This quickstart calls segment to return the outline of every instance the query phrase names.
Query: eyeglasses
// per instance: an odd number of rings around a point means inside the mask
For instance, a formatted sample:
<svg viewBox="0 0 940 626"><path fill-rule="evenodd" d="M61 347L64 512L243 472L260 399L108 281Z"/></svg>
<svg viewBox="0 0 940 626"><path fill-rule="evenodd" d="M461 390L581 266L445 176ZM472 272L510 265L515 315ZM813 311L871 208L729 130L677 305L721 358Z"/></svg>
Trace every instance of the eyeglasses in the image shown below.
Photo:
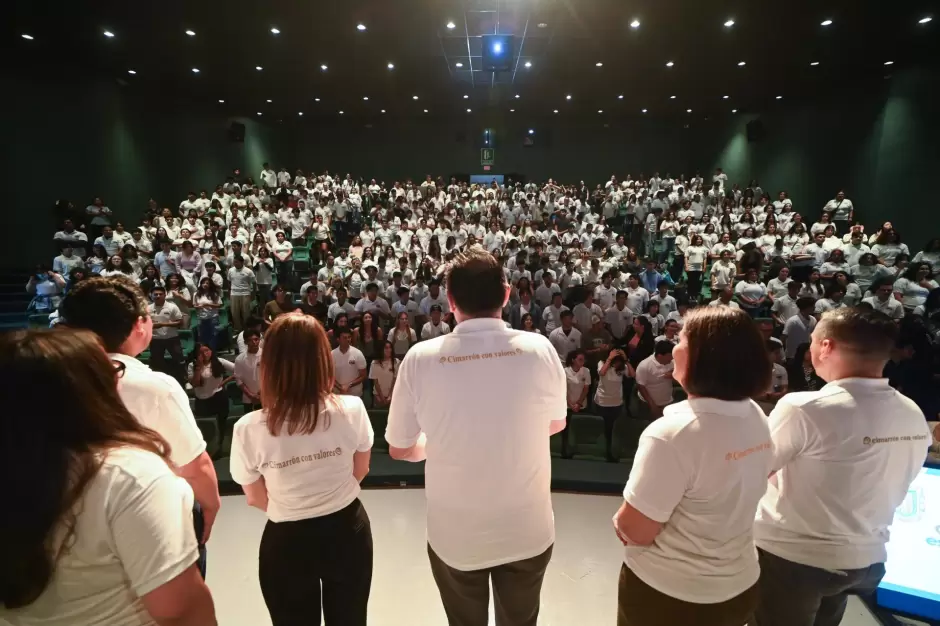
<svg viewBox="0 0 940 626"><path fill-rule="evenodd" d="M112 365L114 369L116 377L119 379L123 377L126 370L126 364L118 360L112 359Z"/></svg>

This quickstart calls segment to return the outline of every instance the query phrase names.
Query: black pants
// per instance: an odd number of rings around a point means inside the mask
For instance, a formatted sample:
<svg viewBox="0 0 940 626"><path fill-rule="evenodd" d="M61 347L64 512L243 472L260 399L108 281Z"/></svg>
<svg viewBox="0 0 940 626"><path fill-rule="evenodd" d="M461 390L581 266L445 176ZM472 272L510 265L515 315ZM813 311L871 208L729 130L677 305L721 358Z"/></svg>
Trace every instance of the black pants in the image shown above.
<svg viewBox="0 0 940 626"><path fill-rule="evenodd" d="M320 624L321 607L326 626L365 626L367 622L367 607L371 587L373 563L373 544L370 521L361 501L357 499L342 510L325 516L290 522L268 522L264 530L259 551L259 578L262 593L274 626L311 626Z"/></svg>
<svg viewBox="0 0 940 626"><path fill-rule="evenodd" d="M563 458L569 458L572 456L569 452L569 432L572 416L578 413L574 413L570 408L567 410L566 421L566 426L561 432L562 451L561 452Z"/></svg>
<svg viewBox="0 0 940 626"><path fill-rule="evenodd" d="M608 460L615 460L615 456L613 453L613 430L617 419L620 415L622 410L622 405L610 407L596 405L597 413L602 417L604 422L605 447L606 456Z"/></svg>
<svg viewBox="0 0 940 626"><path fill-rule="evenodd" d="M678 283L682 277L684 271L685 261L685 256L677 251L677 250L673 257L669 272L670 276L673 280L673 282Z"/></svg>
<svg viewBox="0 0 940 626"><path fill-rule="evenodd" d="M703 271L689 271L686 272L688 280L688 291L690 296L695 298L699 297L701 293Z"/></svg>
<svg viewBox="0 0 940 626"><path fill-rule="evenodd" d="M551 559L553 545L541 554L530 558L486 569L467 571L454 569L442 561L428 544L428 552L433 576L440 592L449 626L484 626L488 623L489 585L491 578L494 595L496 626L536 626L540 607L540 594L545 572Z"/></svg>
<svg viewBox="0 0 940 626"><path fill-rule="evenodd" d="M219 439L220 443L224 440L226 425L229 414L228 394L223 390L206 399L195 399L194 415L204 417L215 416L219 433Z"/></svg>
<svg viewBox="0 0 940 626"><path fill-rule="evenodd" d="M750 623L754 626L838 626L841 622L846 609L849 594L872 594L885 574L884 563L877 563L865 568L848 570L831 571L796 563L758 549L759 560L761 572L758 584L760 598L754 618Z"/></svg>
<svg viewBox="0 0 940 626"><path fill-rule="evenodd" d="M184 357L180 339L178 336L164 339L154 337L151 341L150 348L150 365L153 370L168 374L184 385L186 378L185 374ZM166 360L166 353L169 353L170 358Z"/></svg>

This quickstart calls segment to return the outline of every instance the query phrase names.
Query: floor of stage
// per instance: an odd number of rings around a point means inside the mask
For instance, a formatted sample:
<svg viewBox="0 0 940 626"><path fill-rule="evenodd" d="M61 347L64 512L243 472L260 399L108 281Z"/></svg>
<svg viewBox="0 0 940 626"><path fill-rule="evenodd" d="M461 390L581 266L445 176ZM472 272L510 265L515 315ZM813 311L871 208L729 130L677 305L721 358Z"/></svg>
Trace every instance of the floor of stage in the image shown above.
<svg viewBox="0 0 940 626"><path fill-rule="evenodd" d="M557 538L552 560L543 587L540 626L558 626L576 624L606 626L615 624L616 586L621 560L621 548L613 534L609 521L620 503L619 497L562 493L553 493ZM444 626L447 622L430 572L425 545L425 502L423 489L371 489L363 492L361 498L371 518L375 549L374 576L369 608L371 626ZM241 496L226 496L210 542L208 584L214 596L219 625L228 626L270 626L270 621L259 588L257 572L257 552L265 517L262 512L248 507ZM843 626L877 626L877 622L860 601L852 597Z"/></svg>

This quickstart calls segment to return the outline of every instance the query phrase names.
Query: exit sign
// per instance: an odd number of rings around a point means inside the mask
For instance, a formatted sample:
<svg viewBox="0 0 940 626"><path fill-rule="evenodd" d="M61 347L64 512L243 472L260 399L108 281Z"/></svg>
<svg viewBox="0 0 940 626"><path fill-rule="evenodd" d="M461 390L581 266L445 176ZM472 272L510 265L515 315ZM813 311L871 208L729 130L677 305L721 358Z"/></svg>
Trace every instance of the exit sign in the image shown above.
<svg viewBox="0 0 940 626"><path fill-rule="evenodd" d="M490 166L494 164L495 156L495 150L492 148L482 148L481 151L481 165L486 166Z"/></svg>

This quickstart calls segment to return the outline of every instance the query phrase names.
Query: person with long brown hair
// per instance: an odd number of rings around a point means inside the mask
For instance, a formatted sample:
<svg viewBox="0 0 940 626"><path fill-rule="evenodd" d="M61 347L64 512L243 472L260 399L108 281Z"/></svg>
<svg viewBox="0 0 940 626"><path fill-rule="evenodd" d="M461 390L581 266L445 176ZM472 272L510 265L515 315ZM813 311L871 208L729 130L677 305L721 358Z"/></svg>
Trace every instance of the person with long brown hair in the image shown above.
<svg viewBox="0 0 940 626"><path fill-rule="evenodd" d="M95 333L64 328L53 331L20 331L0 337L0 398L7 407L22 406L22 398L46 397L54 400L36 404L30 413L12 414L0 421L0 464L5 476L19 476L7 483L6 496L16 507L0 517L0 623L69 626L77 624L166 624L200 626L217 624L212 599L196 565L199 555L192 517L193 491L171 466L169 444L156 432L142 425L125 407L116 387L127 366L123 361L109 359Z"/></svg>
<svg viewBox="0 0 940 626"><path fill-rule="evenodd" d="M751 398L765 392L771 382L771 362L761 334L746 312L726 307L703 307L689 313L672 354L674 361L673 377L688 394L688 401L670 405L642 434L623 501L613 520L616 534L626 547L619 582L617 626L670 626L695 622L712 626L745 626L757 605L759 568L753 542L753 521L758 504L766 489L773 456L770 430L763 412Z"/></svg>
<svg viewBox="0 0 940 626"><path fill-rule="evenodd" d="M334 394L334 367L327 336L317 319L297 313L280 314L266 332L260 368L262 410L246 414L235 424L231 456L231 475L243 488L249 504L266 512L268 519L259 550L259 576L262 593L274 626L319 623L321 608L327 624L365 625L372 574L373 549L370 521L358 497L361 481L368 472L374 433L360 397Z"/></svg>

